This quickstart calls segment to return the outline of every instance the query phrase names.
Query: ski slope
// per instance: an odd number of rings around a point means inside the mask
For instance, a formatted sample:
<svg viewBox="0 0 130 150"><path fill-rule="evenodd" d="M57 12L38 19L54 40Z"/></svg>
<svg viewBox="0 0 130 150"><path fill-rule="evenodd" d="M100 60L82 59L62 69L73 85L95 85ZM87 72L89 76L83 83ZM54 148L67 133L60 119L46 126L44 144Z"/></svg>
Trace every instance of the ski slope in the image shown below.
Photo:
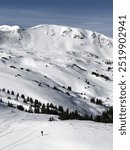
<svg viewBox="0 0 130 150"><path fill-rule="evenodd" d="M50 116L46 115L43 115L31 114L20 111L19 110L10 108L6 106L2 103L0 103L0 150L39 150L43 149L48 150L73 150L71 149L78 150L112 150L112 124L107 124L97 123L89 121L59 121L56 116L52 116L58 121L49 122L48 120ZM41 130L43 130L43 136L41 136Z"/></svg>

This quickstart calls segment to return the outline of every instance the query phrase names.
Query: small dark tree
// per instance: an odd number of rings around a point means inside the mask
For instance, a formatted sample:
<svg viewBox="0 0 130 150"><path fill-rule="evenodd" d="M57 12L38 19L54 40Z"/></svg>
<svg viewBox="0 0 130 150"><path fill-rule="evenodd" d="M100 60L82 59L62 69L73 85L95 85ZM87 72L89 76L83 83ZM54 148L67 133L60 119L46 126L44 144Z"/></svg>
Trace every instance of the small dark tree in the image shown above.
<svg viewBox="0 0 130 150"><path fill-rule="evenodd" d="M5 88L3 88L2 91L5 92L6 92Z"/></svg>
<svg viewBox="0 0 130 150"><path fill-rule="evenodd" d="M58 109L59 112L63 112L64 110L62 106L59 106Z"/></svg>
<svg viewBox="0 0 130 150"><path fill-rule="evenodd" d="M44 103L42 104L41 113L45 113L45 104Z"/></svg>
<svg viewBox="0 0 130 150"><path fill-rule="evenodd" d="M35 107L34 111L35 113L39 113L40 112L38 107Z"/></svg>
<svg viewBox="0 0 130 150"><path fill-rule="evenodd" d="M7 99L11 99L12 98L8 96Z"/></svg>
<svg viewBox="0 0 130 150"><path fill-rule="evenodd" d="M8 102L7 106L12 107L13 107L13 104L8 101Z"/></svg>
<svg viewBox="0 0 130 150"><path fill-rule="evenodd" d="M51 102L49 106L51 108L55 108L53 104Z"/></svg>
<svg viewBox="0 0 130 150"><path fill-rule="evenodd" d="M24 107L21 105L17 105L17 108L22 111L24 111Z"/></svg>
<svg viewBox="0 0 130 150"><path fill-rule="evenodd" d="M91 98L90 102L91 100L91 103L95 103L95 98Z"/></svg>
<svg viewBox="0 0 130 150"><path fill-rule="evenodd" d="M34 107L36 107L40 108L41 104L36 98L34 102Z"/></svg>
<svg viewBox="0 0 130 150"><path fill-rule="evenodd" d="M51 122L56 120L52 117L50 117L49 120Z"/></svg>
<svg viewBox="0 0 130 150"><path fill-rule="evenodd" d="M72 90L70 85L69 87L68 85L68 90L71 91Z"/></svg>
<svg viewBox="0 0 130 150"><path fill-rule="evenodd" d="M92 114L89 116L89 120L93 121L93 115Z"/></svg>
<svg viewBox="0 0 130 150"><path fill-rule="evenodd" d="M27 103L26 99L23 99L23 103Z"/></svg>
<svg viewBox="0 0 130 150"><path fill-rule="evenodd" d="M17 101L19 97L19 93L17 93L16 98ZM13 91L12 96L14 93Z"/></svg>
<svg viewBox="0 0 130 150"><path fill-rule="evenodd" d="M46 113L49 114L50 113L49 104L50 103L47 103L46 108Z"/></svg>
<svg viewBox="0 0 130 150"><path fill-rule="evenodd" d="M25 99L25 98L24 94L21 94L21 98Z"/></svg>
<svg viewBox="0 0 130 150"><path fill-rule="evenodd" d="M30 98L28 96L26 100L28 101L26 102L30 102Z"/></svg>
<svg viewBox="0 0 130 150"><path fill-rule="evenodd" d="M12 89L11 94L12 95L14 95L14 91Z"/></svg>
<svg viewBox="0 0 130 150"><path fill-rule="evenodd" d="M30 106L28 111L29 113L33 113L33 111L32 106Z"/></svg>
<svg viewBox="0 0 130 150"><path fill-rule="evenodd" d="M10 92L11 91L7 90L7 93L10 94Z"/></svg>
<svg viewBox="0 0 130 150"><path fill-rule="evenodd" d="M33 100L30 96L30 103L33 104Z"/></svg>

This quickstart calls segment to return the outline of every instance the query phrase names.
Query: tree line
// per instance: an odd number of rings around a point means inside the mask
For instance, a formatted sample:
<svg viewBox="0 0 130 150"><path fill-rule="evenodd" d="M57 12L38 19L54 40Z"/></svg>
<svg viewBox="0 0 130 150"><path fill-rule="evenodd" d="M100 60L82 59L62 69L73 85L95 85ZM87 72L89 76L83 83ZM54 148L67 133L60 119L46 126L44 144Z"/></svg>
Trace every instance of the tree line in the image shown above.
<svg viewBox="0 0 130 150"><path fill-rule="evenodd" d="M82 114L80 113L76 110L73 111L68 108L66 108L66 109L59 105L60 106L55 105L52 103L41 103L39 100L35 99L32 98L28 96L26 98L24 94L18 94L20 93L15 94L15 92L13 90L11 91L3 89L1 90L0 88L0 90L9 94L15 97L15 100L19 100L19 98L22 99L24 104L29 104L29 110L25 109L23 105L19 105L15 106L10 102L11 98L11 96L8 96L7 99L9 99L8 104L6 104L10 107L14 107L22 111L25 111L30 113L45 114L49 114L58 115L60 120L67 120L71 119L82 120L89 120L99 122L109 123L113 123L113 107L111 107L107 108L107 110L101 113L103 114L95 116L94 117L91 113L90 115L86 114ZM92 103L96 103L97 104L102 105L102 101L99 99L92 98L91 101Z"/></svg>

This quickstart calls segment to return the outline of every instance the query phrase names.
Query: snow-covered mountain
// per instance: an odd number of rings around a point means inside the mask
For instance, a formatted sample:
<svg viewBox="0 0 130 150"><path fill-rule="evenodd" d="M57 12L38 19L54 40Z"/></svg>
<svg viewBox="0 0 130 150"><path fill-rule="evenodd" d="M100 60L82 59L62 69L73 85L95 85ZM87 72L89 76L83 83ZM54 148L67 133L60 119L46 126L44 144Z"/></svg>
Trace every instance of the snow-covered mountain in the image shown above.
<svg viewBox="0 0 130 150"><path fill-rule="evenodd" d="M112 79L113 73L112 60L113 58L112 53L113 43L111 39L101 34L91 31L68 27L53 25L41 25L30 28L24 29L17 26L9 26L5 25L0 27L0 89L4 88L10 90L12 90L16 93L22 93L26 96L30 96L33 98L45 103L49 102L54 104L63 106L72 110L77 110L82 113L92 114L94 115L99 114L103 111L106 110L106 106L112 106ZM103 105L98 105L91 102L91 98L100 99L103 103ZM0 91L0 96L4 102L8 101L7 97L8 95ZM15 103L15 100L12 101Z"/></svg>

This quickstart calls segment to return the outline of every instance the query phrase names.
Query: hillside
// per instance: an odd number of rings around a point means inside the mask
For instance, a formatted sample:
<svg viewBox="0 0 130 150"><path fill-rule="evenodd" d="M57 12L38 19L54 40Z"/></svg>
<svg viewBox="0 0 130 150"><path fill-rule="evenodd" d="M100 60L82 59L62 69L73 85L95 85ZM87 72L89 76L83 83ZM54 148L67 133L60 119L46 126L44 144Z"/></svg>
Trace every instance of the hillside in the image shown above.
<svg viewBox="0 0 130 150"><path fill-rule="evenodd" d="M27 97L28 96L38 100L43 103L52 103L56 105L60 105L71 110L77 110L81 113L85 114L84 113L96 115L107 109L107 106L112 106L112 75L113 77L112 47L113 43L111 39L101 34L91 31L68 27L52 25L41 25L30 28L24 29L17 26L9 26L5 25L0 27L0 89L12 90L16 93L23 94ZM6 104L9 100L7 98L9 95L0 91L0 96ZM103 105L98 105L90 101L94 98L96 100L97 98L102 101ZM12 102L15 102L14 98L12 96Z"/></svg>

